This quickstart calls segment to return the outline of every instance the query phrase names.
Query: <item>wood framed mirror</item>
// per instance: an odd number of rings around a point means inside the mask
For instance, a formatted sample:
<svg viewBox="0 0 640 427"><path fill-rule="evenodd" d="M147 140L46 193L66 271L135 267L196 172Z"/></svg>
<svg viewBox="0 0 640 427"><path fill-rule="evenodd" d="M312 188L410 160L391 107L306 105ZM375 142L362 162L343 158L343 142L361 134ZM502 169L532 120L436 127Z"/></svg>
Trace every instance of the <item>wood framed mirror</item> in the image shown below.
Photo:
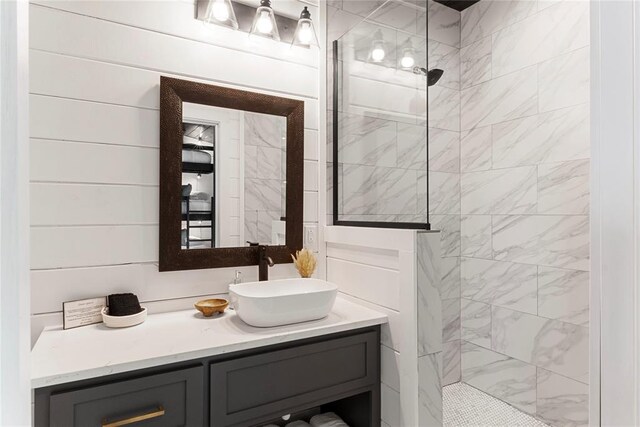
<svg viewBox="0 0 640 427"><path fill-rule="evenodd" d="M267 255L276 263L292 263L291 254L303 247L303 196L304 102L296 100L161 76L160 88L160 184L159 271L166 271L255 265L259 264L259 245L267 245Z"/></svg>

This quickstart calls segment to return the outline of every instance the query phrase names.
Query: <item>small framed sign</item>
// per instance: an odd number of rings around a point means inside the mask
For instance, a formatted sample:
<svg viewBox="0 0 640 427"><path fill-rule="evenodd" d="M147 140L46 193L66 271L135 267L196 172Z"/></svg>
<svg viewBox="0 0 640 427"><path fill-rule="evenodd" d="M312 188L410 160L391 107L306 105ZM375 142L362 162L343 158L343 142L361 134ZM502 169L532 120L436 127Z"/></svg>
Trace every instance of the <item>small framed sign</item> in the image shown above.
<svg viewBox="0 0 640 427"><path fill-rule="evenodd" d="M102 316L101 311L107 304L107 297L98 297L96 298L63 302L63 329L69 329L102 322Z"/></svg>

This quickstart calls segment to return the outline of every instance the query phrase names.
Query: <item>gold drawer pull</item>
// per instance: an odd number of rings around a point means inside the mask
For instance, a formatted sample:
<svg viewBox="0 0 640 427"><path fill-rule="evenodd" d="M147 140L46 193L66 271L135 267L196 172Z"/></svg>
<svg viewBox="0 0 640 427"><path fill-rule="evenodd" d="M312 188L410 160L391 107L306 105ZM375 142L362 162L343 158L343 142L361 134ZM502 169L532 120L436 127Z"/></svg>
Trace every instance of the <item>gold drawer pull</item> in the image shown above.
<svg viewBox="0 0 640 427"><path fill-rule="evenodd" d="M165 413L164 407L160 405L156 410L127 418L111 422L109 422L105 419L103 420L102 427L118 427L127 425L150 419L160 417L164 415Z"/></svg>

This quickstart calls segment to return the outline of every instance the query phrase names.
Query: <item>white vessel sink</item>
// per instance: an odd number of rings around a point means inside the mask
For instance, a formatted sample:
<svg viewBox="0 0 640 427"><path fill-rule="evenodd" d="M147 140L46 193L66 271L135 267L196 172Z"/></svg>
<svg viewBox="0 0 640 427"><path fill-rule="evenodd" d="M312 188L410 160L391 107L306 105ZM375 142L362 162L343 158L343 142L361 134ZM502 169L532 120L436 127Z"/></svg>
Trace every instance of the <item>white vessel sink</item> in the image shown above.
<svg viewBox="0 0 640 427"><path fill-rule="evenodd" d="M327 316L333 307L337 293L337 285L321 280L309 278L301 279L287 279L236 284L230 285L229 292L231 302L238 316L247 324L258 327L270 327L302 322L323 318Z"/></svg>

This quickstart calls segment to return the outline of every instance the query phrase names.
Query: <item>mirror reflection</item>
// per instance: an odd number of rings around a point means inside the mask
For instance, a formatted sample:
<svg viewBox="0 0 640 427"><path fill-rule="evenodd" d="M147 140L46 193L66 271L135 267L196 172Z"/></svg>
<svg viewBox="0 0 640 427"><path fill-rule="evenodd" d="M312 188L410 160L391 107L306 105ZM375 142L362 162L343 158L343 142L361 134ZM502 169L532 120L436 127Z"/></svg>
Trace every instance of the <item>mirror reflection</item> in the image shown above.
<svg viewBox="0 0 640 427"><path fill-rule="evenodd" d="M251 244L285 245L286 137L286 117L270 115L183 102L182 188L181 209L181 247L186 250L207 248L247 246Z"/></svg>

